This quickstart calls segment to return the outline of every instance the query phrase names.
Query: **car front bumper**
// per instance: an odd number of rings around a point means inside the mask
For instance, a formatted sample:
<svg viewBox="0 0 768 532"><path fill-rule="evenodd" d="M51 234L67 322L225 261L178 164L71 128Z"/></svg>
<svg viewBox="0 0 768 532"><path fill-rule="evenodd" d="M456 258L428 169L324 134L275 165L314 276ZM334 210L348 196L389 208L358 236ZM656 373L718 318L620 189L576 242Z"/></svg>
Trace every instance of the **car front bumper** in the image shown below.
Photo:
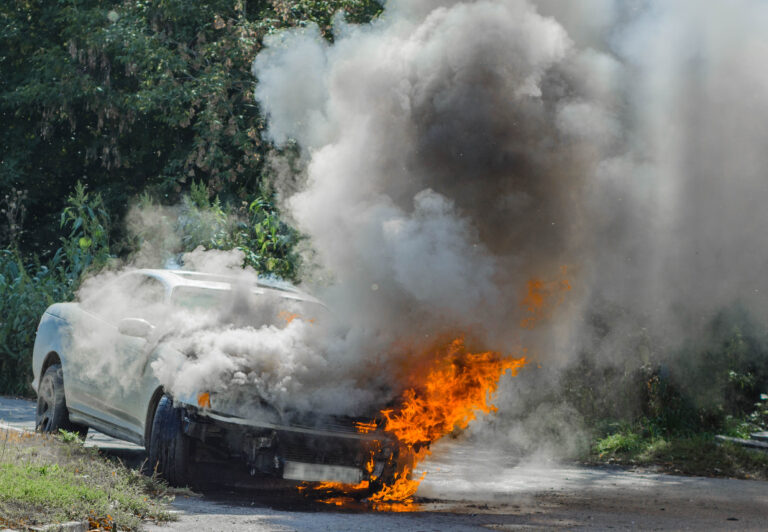
<svg viewBox="0 0 768 532"><path fill-rule="evenodd" d="M287 424L253 420L195 407L187 406L183 418L183 432L197 442L196 460L200 462L226 462L243 468L253 477L279 479L291 482L336 482L351 484L385 478L390 475L398 450L395 441L381 431L359 432L353 423L318 423L313 426L302 424Z"/></svg>

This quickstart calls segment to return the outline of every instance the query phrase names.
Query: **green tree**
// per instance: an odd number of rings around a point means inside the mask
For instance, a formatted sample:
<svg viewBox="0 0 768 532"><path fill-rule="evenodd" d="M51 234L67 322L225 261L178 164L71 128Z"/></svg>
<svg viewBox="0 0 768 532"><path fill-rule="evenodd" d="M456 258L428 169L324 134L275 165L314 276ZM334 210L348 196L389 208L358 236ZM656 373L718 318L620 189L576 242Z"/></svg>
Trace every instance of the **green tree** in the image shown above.
<svg viewBox="0 0 768 532"><path fill-rule="evenodd" d="M333 15L343 9L353 23L369 20L382 9L375 0L252 0L136 0L126 1L90 0L10 0L0 3L0 117L5 125L0 132L0 192L18 190L26 193L22 248L49 256L58 248L55 220L78 180L103 196L105 208L118 220L130 199L147 190L167 204L177 202L193 181L203 182L210 197L218 196L225 206L253 200L264 174L263 160L268 148L260 139L265 123L252 96L255 83L250 66L267 32L315 21L330 39Z"/></svg>

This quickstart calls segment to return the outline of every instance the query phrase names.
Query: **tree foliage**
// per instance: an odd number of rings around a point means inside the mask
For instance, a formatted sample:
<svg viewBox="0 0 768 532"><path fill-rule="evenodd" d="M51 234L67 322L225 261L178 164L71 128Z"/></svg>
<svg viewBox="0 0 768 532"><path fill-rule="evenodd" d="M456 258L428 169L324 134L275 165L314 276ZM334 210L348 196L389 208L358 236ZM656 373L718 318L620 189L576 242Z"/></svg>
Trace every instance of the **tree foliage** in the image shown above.
<svg viewBox="0 0 768 532"><path fill-rule="evenodd" d="M203 182L210 197L218 196L225 206L255 200L264 171L263 161L268 148L260 138L266 122L253 99L254 82L250 66L266 34L280 28L316 22L330 39L333 16L343 9L351 22L367 21L382 9L375 0L254 0L134 0L118 1L96 0L11 0L0 3L0 111L4 126L0 132L0 191L23 191L27 215L23 225L23 248L50 256L57 247L55 220L78 180L103 196L105 208L118 220L130 199L147 190L165 203L175 203L194 181Z"/></svg>

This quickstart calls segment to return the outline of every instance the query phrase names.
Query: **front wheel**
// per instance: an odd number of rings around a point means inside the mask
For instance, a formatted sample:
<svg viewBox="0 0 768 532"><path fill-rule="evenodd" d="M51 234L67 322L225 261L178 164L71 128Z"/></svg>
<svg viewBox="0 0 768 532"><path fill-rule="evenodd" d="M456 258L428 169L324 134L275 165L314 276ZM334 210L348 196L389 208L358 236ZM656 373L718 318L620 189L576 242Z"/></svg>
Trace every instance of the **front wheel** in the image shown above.
<svg viewBox="0 0 768 532"><path fill-rule="evenodd" d="M174 408L172 398L163 395L156 408L152 424L148 453L149 453L149 470L158 474L172 486L186 486L189 482L189 476L188 472L190 449L190 438L183 433L182 426L182 411L178 408Z"/></svg>
<svg viewBox="0 0 768 532"><path fill-rule="evenodd" d="M66 405L64 391L63 371L60 364L54 364L47 369L42 378L38 390L38 396L36 414L36 431L46 433L57 433L61 430L75 432L83 439L87 435L88 427L70 421L69 412Z"/></svg>

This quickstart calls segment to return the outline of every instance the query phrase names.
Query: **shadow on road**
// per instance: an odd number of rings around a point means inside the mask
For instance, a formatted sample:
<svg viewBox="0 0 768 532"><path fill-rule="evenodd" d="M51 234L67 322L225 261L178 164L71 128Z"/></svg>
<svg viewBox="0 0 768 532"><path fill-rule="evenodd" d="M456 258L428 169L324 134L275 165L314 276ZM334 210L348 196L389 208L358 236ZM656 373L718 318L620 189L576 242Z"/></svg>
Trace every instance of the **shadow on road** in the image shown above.
<svg viewBox="0 0 768 532"><path fill-rule="evenodd" d="M26 399L17 399L2 397L0 400L0 420L12 426L28 430L34 430L35 422L36 402Z"/></svg>

